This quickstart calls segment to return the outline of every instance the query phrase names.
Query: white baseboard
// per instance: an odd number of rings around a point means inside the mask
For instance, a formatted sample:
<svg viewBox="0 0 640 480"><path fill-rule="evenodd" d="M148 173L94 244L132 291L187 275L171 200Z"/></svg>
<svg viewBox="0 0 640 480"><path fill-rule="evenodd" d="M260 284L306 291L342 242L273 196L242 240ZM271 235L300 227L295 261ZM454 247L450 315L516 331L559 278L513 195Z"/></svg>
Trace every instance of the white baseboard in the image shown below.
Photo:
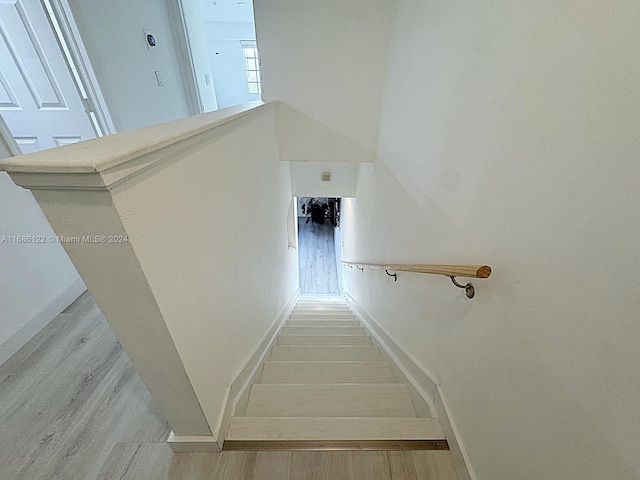
<svg viewBox="0 0 640 480"><path fill-rule="evenodd" d="M437 415L446 438L448 442L453 461L459 480L478 480L473 470L466 451L462 442L458 431L445 398L442 386L438 386L435 404Z"/></svg>
<svg viewBox="0 0 640 480"><path fill-rule="evenodd" d="M402 374L423 400L435 409L435 415L439 420L449 446L459 480L477 480L470 463L444 395L442 387L439 382L410 355L398 343L379 323L346 292L344 292L345 298L358 317L367 327L377 342L399 369Z"/></svg>
<svg viewBox="0 0 640 480"><path fill-rule="evenodd" d="M227 386L225 397L214 433L221 450L232 415L243 414L248 400L248 396L251 384L255 382L261 373L260 367L271 346L275 340L280 330L289 316L300 294L299 288L292 296L255 347L232 377L231 381Z"/></svg>
<svg viewBox="0 0 640 480"><path fill-rule="evenodd" d="M80 277L79 277L57 295L39 312L13 335L0 345L0 366L4 363L55 318L77 299L80 295L86 291L86 287Z"/></svg>
<svg viewBox="0 0 640 480"><path fill-rule="evenodd" d="M204 452L219 452L220 450L219 446L214 436L176 436L172 430L168 438L167 442L174 452L179 453Z"/></svg>
<svg viewBox="0 0 640 480"><path fill-rule="evenodd" d="M347 301L363 323L368 327L372 335L410 383L418 392L425 402L432 405L434 404L437 393L438 380L418 363L412 356L408 354L388 332L364 309L345 291L345 297Z"/></svg>

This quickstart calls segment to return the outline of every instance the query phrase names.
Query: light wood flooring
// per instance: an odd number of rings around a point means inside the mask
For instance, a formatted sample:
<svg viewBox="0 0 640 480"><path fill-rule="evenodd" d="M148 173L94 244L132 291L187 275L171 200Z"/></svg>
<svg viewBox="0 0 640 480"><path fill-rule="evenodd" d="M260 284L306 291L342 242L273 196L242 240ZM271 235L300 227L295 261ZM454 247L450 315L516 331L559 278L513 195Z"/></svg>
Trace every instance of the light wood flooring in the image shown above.
<svg viewBox="0 0 640 480"><path fill-rule="evenodd" d="M165 442L169 428L89 294L85 293L15 355L0 367L0 480L303 480L357 480L361 479L398 480L452 480L456 478L449 451L385 452L314 452L310 451L193 453L174 454Z"/></svg>
<svg viewBox="0 0 640 480"><path fill-rule="evenodd" d="M5 363L0 368L0 476L1 480L18 479L32 480L57 479L73 479L92 480L96 478L114 445L119 442L162 442L166 440L169 428L90 295L85 293Z"/></svg>
<svg viewBox="0 0 640 480"><path fill-rule="evenodd" d="M329 452L305 451L224 452L216 454L203 453L171 454L169 447L157 444L121 444L114 451L111 470L105 470L99 480L386 480L457 480L449 452L437 451L388 452L384 451L358 452L343 451Z"/></svg>
<svg viewBox="0 0 640 480"><path fill-rule="evenodd" d="M306 217L299 217L298 228L298 246L300 281L300 289L302 294L340 294L337 276L337 269L334 238L334 229L328 220L322 225L310 221L306 224Z"/></svg>

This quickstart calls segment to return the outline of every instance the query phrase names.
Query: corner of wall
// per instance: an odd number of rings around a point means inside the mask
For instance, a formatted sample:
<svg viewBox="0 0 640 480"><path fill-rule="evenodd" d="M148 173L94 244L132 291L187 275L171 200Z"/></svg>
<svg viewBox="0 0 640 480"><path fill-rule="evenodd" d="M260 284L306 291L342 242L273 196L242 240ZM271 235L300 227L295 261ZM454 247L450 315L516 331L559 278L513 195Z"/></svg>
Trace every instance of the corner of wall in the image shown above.
<svg viewBox="0 0 640 480"><path fill-rule="evenodd" d="M29 321L25 324L13 335L0 345L0 366L5 362L32 339L36 335L79 297L87 289L80 277L79 277L60 292Z"/></svg>

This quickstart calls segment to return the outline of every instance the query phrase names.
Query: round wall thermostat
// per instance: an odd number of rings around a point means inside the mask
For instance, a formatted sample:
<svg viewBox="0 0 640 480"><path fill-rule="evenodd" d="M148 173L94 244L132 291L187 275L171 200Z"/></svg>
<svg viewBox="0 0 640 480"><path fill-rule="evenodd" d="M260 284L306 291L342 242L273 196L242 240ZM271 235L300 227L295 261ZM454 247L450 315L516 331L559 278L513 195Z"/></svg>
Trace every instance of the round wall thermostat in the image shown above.
<svg viewBox="0 0 640 480"><path fill-rule="evenodd" d="M155 36L151 33L151 31L144 29L143 31L146 42L146 47L150 50L157 46L157 40Z"/></svg>

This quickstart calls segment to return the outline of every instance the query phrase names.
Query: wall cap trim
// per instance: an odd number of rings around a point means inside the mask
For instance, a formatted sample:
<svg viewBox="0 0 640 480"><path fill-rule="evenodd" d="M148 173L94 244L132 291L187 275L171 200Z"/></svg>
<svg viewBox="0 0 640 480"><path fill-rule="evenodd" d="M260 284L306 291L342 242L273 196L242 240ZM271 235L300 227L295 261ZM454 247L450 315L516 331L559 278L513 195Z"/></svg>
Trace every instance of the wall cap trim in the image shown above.
<svg viewBox="0 0 640 480"><path fill-rule="evenodd" d="M4 159L0 163L0 170L7 171L17 185L31 189L99 190L110 189L130 177L162 161L173 158L181 152L213 134L213 130L226 126L244 117L264 112L276 102L268 102L256 101L204 114L189 117L161 124L94 139L62 147Z"/></svg>

